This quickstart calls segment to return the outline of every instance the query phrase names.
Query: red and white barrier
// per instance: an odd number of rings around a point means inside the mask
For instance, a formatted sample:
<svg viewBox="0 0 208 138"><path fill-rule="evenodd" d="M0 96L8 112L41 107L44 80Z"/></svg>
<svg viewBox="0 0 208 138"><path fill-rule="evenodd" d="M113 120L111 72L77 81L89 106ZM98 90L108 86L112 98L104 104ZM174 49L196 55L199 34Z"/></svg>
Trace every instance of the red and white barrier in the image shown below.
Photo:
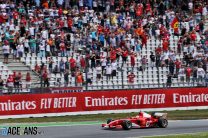
<svg viewBox="0 0 208 138"><path fill-rule="evenodd" d="M77 93L60 93L54 94L50 93L46 94L36 94L14 95L10 95L0 96L0 118L11 118L34 117L51 116L70 115L85 114L108 113L135 112L142 110L147 111L170 110L174 110L201 109L208 109L208 88L176 88L174 89L166 89L134 90L100 91L87 92Z"/></svg>

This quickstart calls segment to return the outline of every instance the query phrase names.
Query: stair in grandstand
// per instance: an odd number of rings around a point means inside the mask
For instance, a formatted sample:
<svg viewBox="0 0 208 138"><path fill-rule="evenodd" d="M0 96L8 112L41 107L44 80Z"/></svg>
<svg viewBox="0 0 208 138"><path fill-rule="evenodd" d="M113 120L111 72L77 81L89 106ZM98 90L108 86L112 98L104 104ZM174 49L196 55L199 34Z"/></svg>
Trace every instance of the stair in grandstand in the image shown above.
<svg viewBox="0 0 208 138"><path fill-rule="evenodd" d="M2 74L5 73L5 76L8 76L9 74L13 74L13 72L21 72L22 76L22 80L24 84L25 80L25 79L27 72L29 72L31 76L32 87L39 86L39 84L36 84L40 82L39 76L34 72L26 65L21 62L13 60L12 57L12 55L10 55L9 60L8 59L9 64L2 64L4 59L2 51L2 49L0 46L0 61L3 66L6 67L7 70L5 70L6 72L1 71L3 72L1 72Z"/></svg>

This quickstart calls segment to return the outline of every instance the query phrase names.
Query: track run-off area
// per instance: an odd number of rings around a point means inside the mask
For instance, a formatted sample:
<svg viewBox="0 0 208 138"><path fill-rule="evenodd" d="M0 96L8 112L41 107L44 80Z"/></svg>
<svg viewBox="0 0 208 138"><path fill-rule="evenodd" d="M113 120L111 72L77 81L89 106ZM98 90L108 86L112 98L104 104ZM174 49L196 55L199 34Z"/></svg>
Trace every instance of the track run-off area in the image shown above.
<svg viewBox="0 0 208 138"><path fill-rule="evenodd" d="M20 136L14 135L0 136L0 137L11 138L128 138L137 137L135 138L149 136L161 135L180 134L187 133L208 132L208 121L207 119L205 120L170 120L167 128L149 128L145 129L135 128L128 130L118 129L106 130L100 127L103 122L96 121L92 122L64 122L42 123L36 123L26 124L20 123L22 124L17 123L13 124L1 124L0 127L1 131L4 127L16 127L25 128L26 126L33 127L37 127L39 134L35 135L18 135Z"/></svg>

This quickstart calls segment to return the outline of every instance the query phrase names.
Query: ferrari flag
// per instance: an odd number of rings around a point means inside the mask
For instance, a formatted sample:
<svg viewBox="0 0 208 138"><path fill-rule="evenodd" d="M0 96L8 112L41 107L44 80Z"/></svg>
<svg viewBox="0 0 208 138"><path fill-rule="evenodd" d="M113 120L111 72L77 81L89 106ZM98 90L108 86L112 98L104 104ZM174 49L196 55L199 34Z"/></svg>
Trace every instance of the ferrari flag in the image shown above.
<svg viewBox="0 0 208 138"><path fill-rule="evenodd" d="M171 26L174 30L175 33L178 33L178 28L179 22L177 17L175 17L172 22L171 25Z"/></svg>

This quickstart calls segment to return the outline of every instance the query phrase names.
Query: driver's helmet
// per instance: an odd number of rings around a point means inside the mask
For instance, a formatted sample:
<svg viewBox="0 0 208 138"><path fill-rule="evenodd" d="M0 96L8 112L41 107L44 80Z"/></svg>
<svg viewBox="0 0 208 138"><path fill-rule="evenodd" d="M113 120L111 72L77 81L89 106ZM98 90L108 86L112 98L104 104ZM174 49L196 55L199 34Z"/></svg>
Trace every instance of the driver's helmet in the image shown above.
<svg viewBox="0 0 208 138"><path fill-rule="evenodd" d="M143 116L143 112L140 111L139 114L139 116Z"/></svg>

